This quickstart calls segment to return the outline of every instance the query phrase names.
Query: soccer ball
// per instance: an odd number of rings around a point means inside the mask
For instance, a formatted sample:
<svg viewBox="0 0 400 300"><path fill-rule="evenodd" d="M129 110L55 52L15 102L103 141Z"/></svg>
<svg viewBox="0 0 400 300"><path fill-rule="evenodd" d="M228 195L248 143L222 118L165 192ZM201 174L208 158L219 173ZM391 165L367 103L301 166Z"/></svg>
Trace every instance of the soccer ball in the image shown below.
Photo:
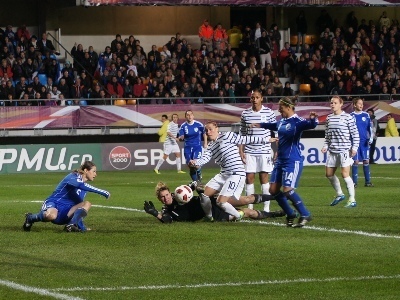
<svg viewBox="0 0 400 300"><path fill-rule="evenodd" d="M193 192L191 188L187 185L180 185L182 186L178 186L175 190L175 199L178 203L182 205L187 203L191 200L193 196Z"/></svg>

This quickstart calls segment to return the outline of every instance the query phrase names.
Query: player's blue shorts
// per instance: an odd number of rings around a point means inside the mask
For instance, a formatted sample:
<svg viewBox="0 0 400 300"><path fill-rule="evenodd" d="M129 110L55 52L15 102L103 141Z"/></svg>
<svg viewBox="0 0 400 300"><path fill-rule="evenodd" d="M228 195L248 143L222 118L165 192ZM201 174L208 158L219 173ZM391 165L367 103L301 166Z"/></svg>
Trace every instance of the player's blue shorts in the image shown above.
<svg viewBox="0 0 400 300"><path fill-rule="evenodd" d="M358 150L356 154L353 158L354 161L361 161L368 160L369 162L369 145L368 140L361 140L359 146Z"/></svg>
<svg viewBox="0 0 400 300"><path fill-rule="evenodd" d="M202 146L200 145L198 146L185 146L184 149L184 156L187 164L190 160L194 160L199 159L202 157Z"/></svg>
<svg viewBox="0 0 400 300"><path fill-rule="evenodd" d="M285 187L289 187L296 188L302 172L303 166L303 161L288 161L282 162L278 160L275 164L274 168L270 176L270 183L275 183L280 184Z"/></svg>
<svg viewBox="0 0 400 300"><path fill-rule="evenodd" d="M55 202L49 201L45 201L42 206L42 211L45 211L50 208L56 208L58 212L57 217L56 219L51 222L55 224L62 225L67 224L71 218L68 217L68 213L73 206L73 205L65 203Z"/></svg>

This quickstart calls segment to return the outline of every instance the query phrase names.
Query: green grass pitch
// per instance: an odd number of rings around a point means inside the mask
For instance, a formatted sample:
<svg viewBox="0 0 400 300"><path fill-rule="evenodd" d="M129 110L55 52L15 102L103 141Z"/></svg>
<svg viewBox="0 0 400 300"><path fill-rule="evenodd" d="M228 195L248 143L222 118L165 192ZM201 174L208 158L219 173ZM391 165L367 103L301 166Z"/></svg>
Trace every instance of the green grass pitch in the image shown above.
<svg viewBox="0 0 400 300"><path fill-rule="evenodd" d="M63 232L63 227L47 223L35 223L31 232L21 231L25 212L38 212L42 202L52 191L65 173L1 175L0 204L0 299L286 299L398 299L400 283L400 191L398 165L371 165L373 188L364 187L362 168L359 169L360 179L356 194L358 207L349 209L343 207L345 203L329 207L335 193L324 175L324 167L305 167L298 190L314 218L306 228L296 229L284 227L284 218L261 222L251 221L228 223L185 223L163 224L143 211L143 200L153 200L157 208L162 208L153 195L157 181L165 181L171 188L190 182L189 175L170 170L161 170L161 176L151 172L100 172L93 185L111 191L110 201L91 193L85 198L94 204L84 223L93 230L84 234ZM204 181L210 179L219 170L204 168ZM272 202L271 209L278 209L278 205ZM342 190L347 191L342 180Z"/></svg>

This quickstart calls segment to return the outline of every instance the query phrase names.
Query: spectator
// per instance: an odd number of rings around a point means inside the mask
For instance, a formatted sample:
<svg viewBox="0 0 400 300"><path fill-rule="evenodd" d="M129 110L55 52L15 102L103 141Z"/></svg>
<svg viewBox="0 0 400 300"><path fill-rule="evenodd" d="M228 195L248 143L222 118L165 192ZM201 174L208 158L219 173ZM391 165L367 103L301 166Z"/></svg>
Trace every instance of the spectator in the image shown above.
<svg viewBox="0 0 400 300"><path fill-rule="evenodd" d="M331 29L333 26L333 22L331 17L325 9L322 9L320 15L317 19L316 22L316 26L317 32L321 33L322 32L327 28Z"/></svg>
<svg viewBox="0 0 400 300"><path fill-rule="evenodd" d="M385 137L399 137L399 133L397 128L396 123L394 119L390 113L387 116L387 122L385 130Z"/></svg>
<svg viewBox="0 0 400 300"><path fill-rule="evenodd" d="M37 92L41 92L42 87L44 87L40 82L38 76L36 76L33 78L33 82L29 85L32 85L33 90Z"/></svg>
<svg viewBox="0 0 400 300"><path fill-rule="evenodd" d="M110 48L112 53L115 53L117 50L117 44L119 44L121 48L125 47L125 46L124 42L123 42L120 34L116 34L116 35L115 39L111 42L111 48Z"/></svg>
<svg viewBox="0 0 400 300"><path fill-rule="evenodd" d="M382 31L382 29L385 25L388 29L391 25L391 22L390 18L388 18L386 11L383 11L382 14L379 19L380 28Z"/></svg>
<svg viewBox="0 0 400 300"><path fill-rule="evenodd" d="M209 23L208 19L206 19L202 22L204 23L199 27L199 33L198 33L200 40L200 44L203 45L203 44L206 45L207 51L212 51L213 49L213 37L214 31L212 27Z"/></svg>
<svg viewBox="0 0 400 300"><path fill-rule="evenodd" d="M271 54L271 50L272 46L270 38L266 31L263 31L260 38L257 39L256 43L256 47L257 47L260 59L261 68L264 69L265 67L265 63L272 64Z"/></svg>
<svg viewBox="0 0 400 300"><path fill-rule="evenodd" d="M67 85L66 80L65 78L61 78L57 87L57 88L66 98L70 98L70 87Z"/></svg>
<svg viewBox="0 0 400 300"><path fill-rule="evenodd" d="M218 23L213 33L213 43L214 49L223 50L225 50L227 47L228 40L228 36L225 29L222 27L221 23Z"/></svg>
<svg viewBox="0 0 400 300"><path fill-rule="evenodd" d="M285 85L282 92L282 96L294 96L294 90L291 88L290 83L291 82L285 82Z"/></svg>
<svg viewBox="0 0 400 300"><path fill-rule="evenodd" d="M21 25L17 30L17 34L18 40L21 40L22 38L26 40L32 39L31 38L31 36L29 30L27 29L25 24Z"/></svg>
<svg viewBox="0 0 400 300"><path fill-rule="evenodd" d="M115 98L116 97L123 97L123 88L121 84L117 81L117 76L112 76L111 79L111 83L110 81L107 85L107 90L111 97Z"/></svg>
<svg viewBox="0 0 400 300"><path fill-rule="evenodd" d="M73 48L71 49L71 53L73 57L73 66L74 68L77 72L79 74L82 72L83 68L82 63L83 65L84 55L83 45L81 44L77 44L75 41Z"/></svg>
<svg viewBox="0 0 400 300"><path fill-rule="evenodd" d="M354 28L358 28L358 19L356 18L355 13L356 12L352 11L349 13L348 14L346 18L346 24L348 28L350 27Z"/></svg>
<svg viewBox="0 0 400 300"><path fill-rule="evenodd" d="M81 80L80 77L77 77L75 81L75 84L71 87L70 92L70 96L75 99L84 98L87 93L86 88L81 84Z"/></svg>
<svg viewBox="0 0 400 300"><path fill-rule="evenodd" d="M143 82L143 79L145 78L138 77L136 82L133 87L133 95L136 97L140 97L142 95L142 91L145 90L146 90L146 86Z"/></svg>
<svg viewBox="0 0 400 300"><path fill-rule="evenodd" d="M8 64L6 59L2 59L1 61L0 72L0 78L4 77L6 73L8 77L9 78L11 79L13 76L13 74L11 66Z"/></svg>
<svg viewBox="0 0 400 300"><path fill-rule="evenodd" d="M60 53L56 51L54 46L51 41L47 39L47 35L46 33L42 33L42 39L39 41L38 41L40 52L43 54L41 55L45 55L46 52L50 52L48 53L59 55Z"/></svg>
<svg viewBox="0 0 400 300"><path fill-rule="evenodd" d="M28 85L26 81L25 77L21 76L19 81L15 86L15 94L18 99L20 95L27 90L27 87Z"/></svg>

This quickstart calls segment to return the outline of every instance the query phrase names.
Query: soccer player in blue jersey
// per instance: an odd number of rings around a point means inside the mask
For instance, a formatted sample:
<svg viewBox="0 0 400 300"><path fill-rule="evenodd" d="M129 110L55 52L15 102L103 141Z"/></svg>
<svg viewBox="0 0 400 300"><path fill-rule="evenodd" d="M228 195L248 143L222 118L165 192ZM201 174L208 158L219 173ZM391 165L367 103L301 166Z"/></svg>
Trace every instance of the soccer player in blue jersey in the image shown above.
<svg viewBox="0 0 400 300"><path fill-rule="evenodd" d="M358 165L361 160L363 163L363 171L365 179L365 187L373 187L373 184L371 182L369 160L370 162L369 152L369 148L373 141L374 134L373 133L372 124L369 113L363 111L363 99L356 97L353 102L354 111L350 114L354 117L359 135L360 141L359 147L357 153L353 158L354 162L352 166L352 177L355 187L357 187L358 181Z"/></svg>
<svg viewBox="0 0 400 300"><path fill-rule="evenodd" d="M202 177L201 173L201 169L197 169L189 165L190 160L196 159L200 159L202 155L203 149L207 148L207 137L204 131L204 125L200 122L194 120L194 116L193 111L189 110L185 112L186 121L180 126L179 133L179 139L184 141L184 156L190 170L190 175L193 181L200 181ZM203 140L203 146L202 143L202 138Z"/></svg>
<svg viewBox="0 0 400 300"><path fill-rule="evenodd" d="M88 212L91 207L91 202L83 200L88 192L93 192L101 195L108 199L111 197L108 191L97 188L86 183L88 181L93 181L97 175L96 165L90 161L85 161L79 168L66 176L57 186L54 192L45 200L39 213L35 214L27 213L23 227L24 231L30 231L34 222L51 222L58 225L65 225L65 231L70 232L83 232L87 230L83 222L83 218L86 217Z"/></svg>
<svg viewBox="0 0 400 300"><path fill-rule="evenodd" d="M326 163L325 174L336 192L336 196L331 203L330 206L334 206L345 199L345 195L342 191L339 178L334 174L339 166L341 169L341 174L346 184L349 195L349 199L345 207L349 208L356 207L355 192L354 183L350 175L350 167L353 163L352 157L356 156L359 145L359 134L353 117L342 110L343 103L343 99L336 95L331 98L330 106L333 113L327 116L325 128L325 140L323 148L321 149L322 153L328 153L328 157Z"/></svg>
<svg viewBox="0 0 400 300"><path fill-rule="evenodd" d="M220 133L216 122L208 122L205 127L206 134L210 142L207 148L200 159L194 159L189 162L190 166L198 168L210 161L212 157L221 168L220 173L216 175L206 184L204 192L199 196L206 202L207 198L219 194L215 203L227 213L233 216L236 220L240 220L243 216L243 211L237 211L229 201L232 199L239 201L244 187L246 173L237 145L242 144L256 143L259 144L273 142L277 140L274 138L267 140L262 137L242 136L232 132L226 132ZM208 209L204 208L207 217L211 219L212 217L211 204Z"/></svg>
<svg viewBox="0 0 400 300"><path fill-rule="evenodd" d="M270 177L270 193L287 215L287 227L302 227L311 221L311 215L305 206L302 199L295 191L302 172L304 156L302 156L299 143L303 131L315 128L318 124L317 116L315 112L310 112L310 120L303 119L295 113L295 97L285 97L279 100L279 111L282 117L278 122L272 123L267 123L255 124L252 126L257 126L278 132L278 153L274 168ZM294 224L297 214L291 207L287 199L291 201L294 207L300 215L298 223ZM280 190L283 185L283 191Z"/></svg>

